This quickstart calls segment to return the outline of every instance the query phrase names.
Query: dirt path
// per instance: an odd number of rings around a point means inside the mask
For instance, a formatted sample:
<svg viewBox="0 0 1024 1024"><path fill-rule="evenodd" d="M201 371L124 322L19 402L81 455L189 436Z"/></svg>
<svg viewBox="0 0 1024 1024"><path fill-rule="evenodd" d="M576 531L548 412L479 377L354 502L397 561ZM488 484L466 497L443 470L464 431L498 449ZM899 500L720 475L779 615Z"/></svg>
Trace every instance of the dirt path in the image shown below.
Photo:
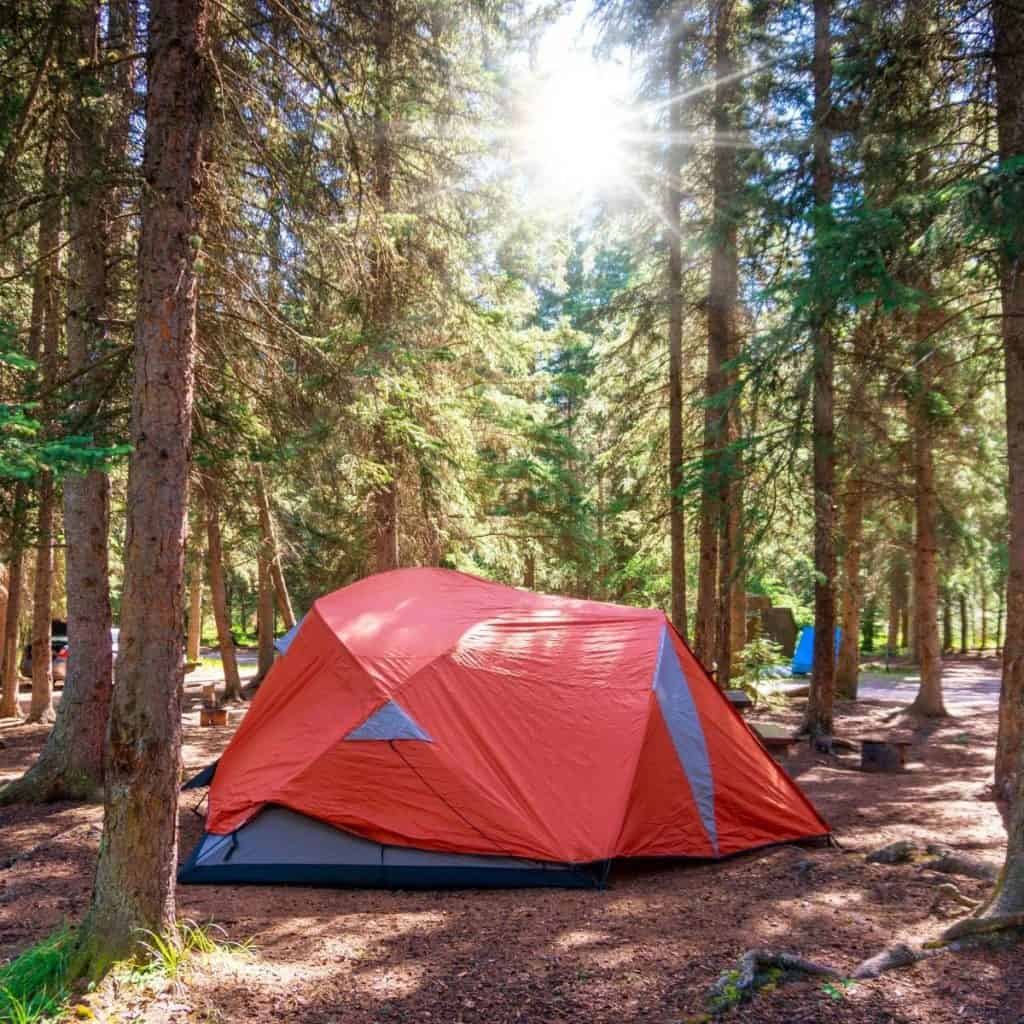
<svg viewBox="0 0 1024 1024"><path fill-rule="evenodd" d="M943 691L947 710L954 715L984 709L995 711L998 707L1001 676L1001 666L998 660L992 658L949 660L943 666ZM915 697L920 684L920 676L914 671L887 674L866 672L861 675L858 692L862 699L888 701L908 705Z"/></svg>
<svg viewBox="0 0 1024 1024"><path fill-rule="evenodd" d="M567 1022L574 1024L679 1024L702 1013L704 991L748 947L766 944L848 968L889 941L933 938L949 920L935 902L937 877L915 865L891 867L864 864L864 852L897 838L945 844L998 863L1005 835L996 808L988 797L995 719L990 709L968 709L917 738L909 771L900 775L867 775L803 748L785 764L836 830L843 849L782 846L712 864L632 864L618 869L607 892L541 890L435 893L345 891L266 887L180 887L180 914L223 924L233 939L254 939L255 954L205 967L176 1002L146 1012L145 1021L276 1021L353 1024L389 1021L480 1024ZM728 1020L755 1024L814 1022L930 1024L1020 1024L1024 1019L1024 970L1019 949L944 956L831 995L820 981L787 984L730 1013ZM12 956L66 918L75 919L86 905L101 816L97 808L56 805L0 810L0 957ZM186 716L185 764L197 768L218 754L231 731L197 727L193 703ZM8 748L0 752L0 779L24 768L46 733L38 727L5 727ZM840 710L841 729L849 735L875 728L899 707L874 700ZM182 798L182 849L187 852L202 831L194 792ZM957 878L960 891L980 898L986 884ZM780 722L796 722L797 708L769 716Z"/></svg>

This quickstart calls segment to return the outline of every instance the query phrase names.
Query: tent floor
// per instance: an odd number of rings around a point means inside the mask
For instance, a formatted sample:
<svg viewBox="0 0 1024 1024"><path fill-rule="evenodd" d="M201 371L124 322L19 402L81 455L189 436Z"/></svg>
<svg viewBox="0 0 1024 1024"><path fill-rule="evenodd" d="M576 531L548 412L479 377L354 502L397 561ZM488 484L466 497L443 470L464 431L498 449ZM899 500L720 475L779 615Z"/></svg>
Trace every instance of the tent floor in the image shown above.
<svg viewBox="0 0 1024 1024"><path fill-rule="evenodd" d="M204 834L177 877L183 884L278 884L397 889L490 888L538 887L593 888L603 885L602 865L584 866L535 861L512 857L453 853L379 844L280 806L268 807L234 833L227 835Z"/></svg>

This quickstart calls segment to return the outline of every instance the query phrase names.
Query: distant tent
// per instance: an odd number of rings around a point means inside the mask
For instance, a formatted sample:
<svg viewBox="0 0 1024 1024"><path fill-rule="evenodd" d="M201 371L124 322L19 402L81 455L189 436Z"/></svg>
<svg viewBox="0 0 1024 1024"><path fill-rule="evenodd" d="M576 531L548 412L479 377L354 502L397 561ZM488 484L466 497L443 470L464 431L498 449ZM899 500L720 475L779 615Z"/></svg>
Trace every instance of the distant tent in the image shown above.
<svg viewBox="0 0 1024 1024"><path fill-rule="evenodd" d="M796 675L805 675L811 672L813 661L814 636L815 631L813 626L805 626L801 631L799 639L792 663L792 673ZM841 628L835 627L835 654L838 655L841 639Z"/></svg>
<svg viewBox="0 0 1024 1024"><path fill-rule="evenodd" d="M294 625L281 637L274 641L274 646L279 654L285 654L302 625L301 620Z"/></svg>
<svg viewBox="0 0 1024 1024"><path fill-rule="evenodd" d="M446 570L409 568L373 576L318 600L265 680L212 778L206 832L179 875L183 882L296 882L379 886L594 885L613 857L719 857L762 845L828 834L828 827L787 774L772 760L660 611L539 595Z"/></svg>

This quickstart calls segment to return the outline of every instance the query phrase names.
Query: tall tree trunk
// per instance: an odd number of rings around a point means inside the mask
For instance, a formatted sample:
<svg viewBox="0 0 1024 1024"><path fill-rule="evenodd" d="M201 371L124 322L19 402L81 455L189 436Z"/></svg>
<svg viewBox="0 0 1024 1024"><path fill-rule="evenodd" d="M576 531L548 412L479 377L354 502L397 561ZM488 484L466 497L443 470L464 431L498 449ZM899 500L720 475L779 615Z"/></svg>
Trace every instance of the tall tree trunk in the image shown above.
<svg viewBox="0 0 1024 1024"><path fill-rule="evenodd" d="M900 609L900 648L909 650L911 654L912 660L916 662L916 652L914 644L910 635L910 616L909 597L904 597L904 603ZM904 593L910 588L906 587Z"/></svg>
<svg viewBox="0 0 1024 1024"><path fill-rule="evenodd" d="M296 621L281 563L280 548L262 466L256 465L257 492L261 531L271 557L270 565L278 611L281 616L285 630L289 630L294 626Z"/></svg>
<svg viewBox="0 0 1024 1024"><path fill-rule="evenodd" d="M0 667L4 662L5 638L4 625L6 621L9 593L9 565L0 563ZM0 687L2 687L2 677L0 677Z"/></svg>
<svg viewBox="0 0 1024 1024"><path fill-rule="evenodd" d="M38 492L38 509L36 535L36 552L33 588L32 623L32 686L29 712L26 720L30 723L50 723L54 721L51 629L52 615L54 491L53 476L46 470L40 476Z"/></svg>
<svg viewBox="0 0 1024 1024"><path fill-rule="evenodd" d="M742 466L738 456L735 463L737 475L732 484L729 512L733 570L730 583L729 612L731 619L730 638L734 665L746 644L747 596L746 591L743 510L744 495L745 491L742 478Z"/></svg>
<svg viewBox="0 0 1024 1024"><path fill-rule="evenodd" d="M666 239L668 251L667 284L669 369L669 462L668 473L669 497L671 621L681 636L687 637L685 516L682 492L683 478L682 325L683 302L682 287L681 192L684 157L683 134L684 130L683 101L680 95L680 75L683 47L683 27L681 16L672 20L666 55L667 84L669 99L668 113L670 138L667 150Z"/></svg>
<svg viewBox="0 0 1024 1024"><path fill-rule="evenodd" d="M944 591L942 601L942 650L944 653L951 652L953 647L953 629L952 606L952 598L948 586Z"/></svg>
<svg viewBox="0 0 1024 1024"><path fill-rule="evenodd" d="M813 329L813 469L814 503L815 627L811 683L803 728L812 735L832 733L835 678L835 584L836 578L835 505L834 344L829 322L830 310L823 308L816 311ZM813 0L814 20L814 50L813 67L814 109L813 174L816 215L822 228L831 208L833 180L830 141L826 122L832 103L831 0Z"/></svg>
<svg viewBox="0 0 1024 1024"><path fill-rule="evenodd" d="M1006 615L995 771L996 793L1012 802L1013 809L1004 882L1005 899L1020 909L1024 904L1024 686L1024 231L1017 219L1013 235L1003 247L1001 267L1002 331L1005 360L1005 387L1008 465L1009 570L1006 585ZM994 36L999 156L1003 162L1024 157L1024 16L1015 0L994 0L991 6Z"/></svg>
<svg viewBox="0 0 1024 1024"><path fill-rule="evenodd" d="M225 679L223 700L241 700L242 694L234 641L231 630L231 620L228 608L223 559L223 550L219 514L219 492L213 480L208 475L204 482L207 537L207 556L211 598L218 637L219 650ZM244 612L243 606L243 629L245 629Z"/></svg>
<svg viewBox="0 0 1024 1024"><path fill-rule="evenodd" d="M189 605L188 628L186 655L187 662L194 664L201 660L201 646L203 619L203 577L201 553L197 552L192 564L189 585Z"/></svg>
<svg viewBox="0 0 1024 1024"><path fill-rule="evenodd" d="M378 392L379 418L374 430L374 456L386 477L376 485L373 495L375 567L378 572L399 568L399 520L398 453L389 434L386 410L391 401L387 376L393 362L391 354L395 341L396 300L392 246L386 220L393 208L393 178L395 167L393 128L392 77L394 73L395 11L394 0L384 0L376 6L375 49L377 72L377 90L373 118L373 193L380 219L372 268L370 321L373 340L383 372Z"/></svg>
<svg viewBox="0 0 1024 1024"><path fill-rule="evenodd" d="M988 612L987 599L988 595L987 588L983 580L981 587L979 596L980 602L980 628L979 653L983 654L987 647L988 639Z"/></svg>
<svg viewBox="0 0 1024 1024"><path fill-rule="evenodd" d="M3 661L0 667L0 719L19 718L21 713L18 697L19 681L19 628L23 598L23 579L24 549L15 541L8 565L7 590L8 594L4 624L3 649ZM14 507L16 517L18 508L23 508L24 486L16 485Z"/></svg>
<svg viewBox="0 0 1024 1024"><path fill-rule="evenodd" d="M203 176L201 157L208 76L205 0L149 0L146 121L135 338L135 377L132 407L124 586L120 645L108 736L104 827L91 906L81 927L72 973L96 975L116 959L143 948L144 928L165 936L173 934L183 673L184 551L194 375L197 284L195 239L201 236L198 200Z"/></svg>
<svg viewBox="0 0 1024 1024"><path fill-rule="evenodd" d="M836 670L836 692L844 699L857 700L860 663L860 615L863 598L863 584L861 572L864 496L863 481L851 478L847 483L843 511L844 524L843 573L843 591L840 648Z"/></svg>
<svg viewBox="0 0 1024 1024"><path fill-rule="evenodd" d="M1005 381L1008 453L1009 575L1007 583L1007 617L995 772L996 794L1009 800L1010 810L1005 865L988 904L980 912L986 918L1012 917L1024 913L1024 692L1024 233L1018 219L1009 238L1004 241L1001 256L1002 333L1006 368ZM993 0L991 6L995 62L997 122L1000 158L1003 162L1024 157L1024 16L1016 0Z"/></svg>
<svg viewBox="0 0 1024 1024"><path fill-rule="evenodd" d="M946 714L942 692L942 671L938 627L938 573L936 528L938 503L935 479L934 454L934 435L927 404L933 378L934 356L920 360L922 378L913 401L912 416L914 463L915 507L914 568L914 629L921 680L918 693L910 707L912 712L929 717L940 717ZM929 345L935 323L934 309L918 313L916 325L919 348Z"/></svg>
<svg viewBox="0 0 1024 1024"><path fill-rule="evenodd" d="M960 635L959 654L966 655L968 651L968 609L967 596L965 592L961 591L958 596L959 613Z"/></svg>
<svg viewBox="0 0 1024 1024"><path fill-rule="evenodd" d="M888 598L887 642L887 654L890 658L898 653L899 647L900 608L894 570L890 569L889 575Z"/></svg>
<svg viewBox="0 0 1024 1024"><path fill-rule="evenodd" d="M275 611L274 586L271 571L271 560L263 551L258 558L258 659L257 682L261 682L273 666L275 655L274 641Z"/></svg>
<svg viewBox="0 0 1024 1024"><path fill-rule="evenodd" d="M717 459L714 529L719 531L717 580L711 579L712 588L717 586L713 656L717 667L716 680L721 687L728 687L732 669L732 593L738 582L738 508L731 503L736 481L729 445L737 439L738 418L730 389L735 381L735 369L729 365L738 355L737 311L738 285L737 218L738 171L735 116L738 86L734 49L735 0L717 0L712 7L712 25L715 79L713 96L712 201L712 244L708 304L708 364L715 367L714 382L708 372L709 399L715 419L712 451L708 452L706 439L704 457Z"/></svg>
<svg viewBox="0 0 1024 1024"><path fill-rule="evenodd" d="M997 615L995 638L996 656L1000 657L1002 654L1003 623L1005 611L1005 587L1001 586L998 592Z"/></svg>
<svg viewBox="0 0 1024 1024"><path fill-rule="evenodd" d="M49 723L54 720L51 632L53 584L53 542L55 503L55 486L52 474L46 469L39 476L32 628L32 690L28 722ZM38 238L40 261L34 289L40 296L39 303L33 295L33 310L42 314L41 357L44 420L50 420L54 411L51 389L56 379L60 332L59 322L60 266L58 249L60 241L61 205L59 197L47 202L40 222ZM45 157L44 188L51 195L58 196L61 189L60 160L57 143L52 140ZM32 330L39 330L34 321Z"/></svg>
<svg viewBox="0 0 1024 1024"><path fill-rule="evenodd" d="M67 476L64 483L69 654L66 678L55 724L37 762L21 780L8 786L0 796L1 801L22 800L101 799L103 782L103 752L112 688L111 614L108 565L109 483L106 474L96 470ZM107 278L107 258L111 216L105 161L105 135L96 104L88 91L100 71L100 3L94 0L71 9L74 51L79 71L73 82L72 117L76 130L70 135L68 165L70 187L68 299L66 330L69 372L80 374L81 399L74 411L78 433L97 433L89 412L102 385L88 370L108 351L106 323L112 314Z"/></svg>

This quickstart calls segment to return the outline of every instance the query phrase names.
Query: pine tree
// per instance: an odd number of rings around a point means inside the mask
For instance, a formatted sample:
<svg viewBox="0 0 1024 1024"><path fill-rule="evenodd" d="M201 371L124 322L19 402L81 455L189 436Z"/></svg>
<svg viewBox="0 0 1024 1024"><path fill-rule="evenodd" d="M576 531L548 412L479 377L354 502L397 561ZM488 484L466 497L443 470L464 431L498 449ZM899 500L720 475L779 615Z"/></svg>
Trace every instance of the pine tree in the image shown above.
<svg viewBox="0 0 1024 1024"><path fill-rule="evenodd" d="M132 426L134 447L129 470L125 595L105 773L107 785L103 834L91 906L79 932L75 971L92 975L138 947L142 928L164 935L173 932L181 721L184 541L195 350L196 281L195 261L201 244L198 201L202 180L201 156L209 75L206 48L207 12L203 0L154 0L149 4L144 182L139 259L139 282Z"/></svg>

